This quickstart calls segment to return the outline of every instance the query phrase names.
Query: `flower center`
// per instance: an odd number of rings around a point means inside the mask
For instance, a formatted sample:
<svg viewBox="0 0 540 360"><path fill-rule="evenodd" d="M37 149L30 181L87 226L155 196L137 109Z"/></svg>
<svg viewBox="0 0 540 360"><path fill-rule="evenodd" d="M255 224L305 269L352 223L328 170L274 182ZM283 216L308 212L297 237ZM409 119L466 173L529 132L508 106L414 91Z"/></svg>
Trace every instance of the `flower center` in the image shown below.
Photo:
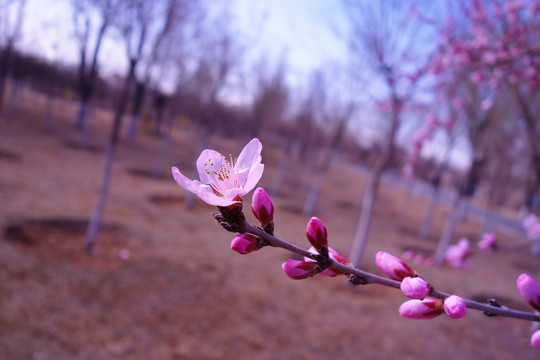
<svg viewBox="0 0 540 360"><path fill-rule="evenodd" d="M224 194L225 190L241 188L238 180L235 164L237 163L237 158L232 159L232 154L229 154L229 159L226 159L224 155L220 153L220 157L216 159L209 158L208 162L204 163L205 172L212 178L210 185L214 191L220 194Z"/></svg>

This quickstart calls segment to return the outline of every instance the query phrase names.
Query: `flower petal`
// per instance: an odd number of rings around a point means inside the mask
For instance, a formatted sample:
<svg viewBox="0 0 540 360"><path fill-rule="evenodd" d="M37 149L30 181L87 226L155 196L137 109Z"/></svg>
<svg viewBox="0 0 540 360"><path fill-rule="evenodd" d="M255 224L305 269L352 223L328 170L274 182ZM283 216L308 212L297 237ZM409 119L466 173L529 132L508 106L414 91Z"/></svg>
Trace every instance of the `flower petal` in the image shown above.
<svg viewBox="0 0 540 360"><path fill-rule="evenodd" d="M194 188L196 187L192 180L183 175L177 167L172 167L172 173L173 177L179 186L180 186L186 190L192 192L194 192Z"/></svg>
<svg viewBox="0 0 540 360"><path fill-rule="evenodd" d="M210 149L204 149L201 153L196 163L200 179L202 183L206 184L215 183L215 175L212 173L208 174L207 171L212 168L216 168L219 169L220 165L225 162L225 158L221 154L214 150Z"/></svg>
<svg viewBox="0 0 540 360"><path fill-rule="evenodd" d="M222 197L216 195L213 191L210 186L204 184L196 180L191 180L186 177L180 172L178 168L172 166L172 173L175 180L182 188L195 194L208 204L215 206L228 206L238 202L236 201L228 200Z"/></svg>
<svg viewBox="0 0 540 360"><path fill-rule="evenodd" d="M257 184L261 178L263 174L264 168L264 164L258 164L252 171L248 176L243 185L243 192L242 196L250 192Z"/></svg>
<svg viewBox="0 0 540 360"><path fill-rule="evenodd" d="M227 206L241 202L239 201L235 201L228 198L223 197L216 195L210 186L202 184L197 187L193 192L202 199L202 200L210 205L217 206Z"/></svg>
<svg viewBox="0 0 540 360"><path fill-rule="evenodd" d="M239 173L244 173L244 170L248 172L245 174L251 173L253 168L261 162L262 158L261 155L262 145L258 138L254 138L244 147L239 156L236 164L236 168Z"/></svg>

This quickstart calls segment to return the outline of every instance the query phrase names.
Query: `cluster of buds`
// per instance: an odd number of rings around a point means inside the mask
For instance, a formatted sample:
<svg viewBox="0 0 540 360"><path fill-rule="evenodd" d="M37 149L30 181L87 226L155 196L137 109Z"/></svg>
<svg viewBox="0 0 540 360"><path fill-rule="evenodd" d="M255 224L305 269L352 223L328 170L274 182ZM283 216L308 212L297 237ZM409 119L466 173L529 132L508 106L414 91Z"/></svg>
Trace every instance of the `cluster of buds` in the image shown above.
<svg viewBox="0 0 540 360"><path fill-rule="evenodd" d="M304 261L289 259L282 264L282 268L287 276L292 279L299 280L308 278L318 274L324 276L334 277L345 273L330 266L335 262L347 265L351 265L345 258L332 248L328 246L328 233L326 228L320 219L312 217L307 224L306 233L307 238L312 246L309 250L313 257L304 257Z"/></svg>
<svg viewBox="0 0 540 360"><path fill-rule="evenodd" d="M380 251L376 254L375 260L377 267L384 273L393 279L401 282L400 287L403 294L411 299L403 303L399 308L399 312L402 317L414 319L429 319L444 314L448 315L450 318L457 319L463 317L466 312L466 304L465 300L456 295L449 296L443 301L436 299L426 298L432 291L431 285L427 282L405 263L400 259L386 252Z"/></svg>
<svg viewBox="0 0 540 360"><path fill-rule="evenodd" d="M444 294L433 289L431 285L399 258L381 251L376 254L375 261L378 268L393 280L387 279L355 268L342 256L328 245L328 231L320 219L314 217L309 220L306 230L306 236L312 247L307 251L274 236L274 207L267 193L260 187L254 191L251 208L261 227L253 226L246 221L242 210L243 196L255 187L262 174L264 166L261 162L262 145L258 139L252 139L244 148L237 159L227 158L213 150L205 149L197 161L200 180L191 180L184 176L177 167L172 169L173 177L180 186L197 195L207 203L218 207L220 214L213 214L217 221L228 231L239 233L231 242L231 249L243 255L251 253L267 245L284 248L304 257L303 261L290 259L283 263L282 267L286 275L295 280L310 278L317 274L332 277L349 274L349 281L355 285L373 283L377 283L393 287L399 287L404 295L411 299L403 303L399 309L400 315L407 318L420 319L428 319L444 314L454 319L464 317L468 303L472 307L509 316L523 318L534 321L540 320L537 315L499 308L495 311L492 305L485 305L453 295ZM540 287L528 274L521 274L517 281L519 292L536 311L540 311ZM468 240L463 238L447 251L446 260L460 268L466 263L465 259L471 252ZM528 217L523 225L532 232L540 226L537 218ZM492 234L486 234L481 247L493 248L496 240ZM540 330L534 333L531 339L531 345L540 349ZM432 119L428 124L431 128L437 123Z"/></svg>
<svg viewBox="0 0 540 360"><path fill-rule="evenodd" d="M273 236L274 226L273 216L274 214L274 206L269 196L263 188L259 187L254 192L252 198L252 204L251 208L254 215L259 221L264 231ZM230 249L244 255L255 251L267 245L262 239L254 235L246 233L242 233L235 237L231 242Z"/></svg>
<svg viewBox="0 0 540 360"><path fill-rule="evenodd" d="M540 287L536 281L532 277L525 273L523 273L517 278L516 285L520 294L530 306L538 312L540 312ZM531 337L531 345L536 348L540 349L540 330L536 330Z"/></svg>

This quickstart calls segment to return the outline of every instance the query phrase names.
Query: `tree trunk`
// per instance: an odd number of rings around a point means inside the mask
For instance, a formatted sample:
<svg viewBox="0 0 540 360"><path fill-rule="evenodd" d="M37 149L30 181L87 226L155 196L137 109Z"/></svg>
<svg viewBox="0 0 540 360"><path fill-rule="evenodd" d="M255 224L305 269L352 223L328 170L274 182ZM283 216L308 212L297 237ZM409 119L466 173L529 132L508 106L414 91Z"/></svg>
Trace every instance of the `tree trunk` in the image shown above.
<svg viewBox="0 0 540 360"><path fill-rule="evenodd" d="M76 129L86 132L85 119L87 105L92 95L96 77L98 56L105 32L108 26L108 22L104 20L100 27L97 37L90 67L88 79L86 76L85 62L86 53L85 49L81 52L80 79L80 86L81 104L79 113L75 125Z"/></svg>
<svg viewBox="0 0 540 360"><path fill-rule="evenodd" d="M173 121L173 117L169 115L169 126L168 130L167 135L163 138L161 146L154 163L153 176L160 179L163 175L163 170L165 163L166 155L170 146L172 139Z"/></svg>
<svg viewBox="0 0 540 360"><path fill-rule="evenodd" d="M462 201L462 197L460 194L456 194L456 197L452 209L452 211L446 222L440 237L437 248L435 254L435 264L442 267L443 263L447 249L451 241L455 227L458 221L460 210L461 212Z"/></svg>
<svg viewBox="0 0 540 360"><path fill-rule="evenodd" d="M50 132L52 127L52 120L51 122L52 111L54 103L55 98L54 97L51 93L49 93L47 99L47 101L45 113L43 127L45 132Z"/></svg>
<svg viewBox="0 0 540 360"><path fill-rule="evenodd" d="M361 258L363 253L369 230L374 204L376 200L377 194L384 171L389 165L394 153L394 139L399 126L401 102L397 97L395 87L391 85L393 108L391 122L391 127L385 142L386 147L376 164L368 187L364 193L364 198L362 202L362 211L350 256L352 265L356 267L360 264Z"/></svg>
<svg viewBox="0 0 540 360"><path fill-rule="evenodd" d="M95 241L101 222L110 184L111 174L120 132L122 120L129 96L131 84L134 77L136 62L131 60L129 71L124 84L114 117L113 126L106 156L102 182L98 196L97 203L87 229L85 248L90 253L94 252Z"/></svg>
<svg viewBox="0 0 540 360"><path fill-rule="evenodd" d="M362 204L361 216L358 225L353 245L351 252L350 261L353 266L357 267L360 263L363 253L369 230L374 205L376 198L381 176L374 173L369 181L369 184L364 193ZM379 179L376 179L378 175Z"/></svg>
<svg viewBox="0 0 540 360"><path fill-rule="evenodd" d="M280 192L280 191L288 166L298 158L300 149L300 144L298 140L296 140L287 147L287 150L282 156L272 180L269 193L270 195L277 196Z"/></svg>
<svg viewBox="0 0 540 360"><path fill-rule="evenodd" d="M439 199L440 194L438 186L432 186L432 191L430 199L430 203L427 211L426 216L421 228L419 235L420 239L425 243L429 237L432 226L433 221L436 211Z"/></svg>

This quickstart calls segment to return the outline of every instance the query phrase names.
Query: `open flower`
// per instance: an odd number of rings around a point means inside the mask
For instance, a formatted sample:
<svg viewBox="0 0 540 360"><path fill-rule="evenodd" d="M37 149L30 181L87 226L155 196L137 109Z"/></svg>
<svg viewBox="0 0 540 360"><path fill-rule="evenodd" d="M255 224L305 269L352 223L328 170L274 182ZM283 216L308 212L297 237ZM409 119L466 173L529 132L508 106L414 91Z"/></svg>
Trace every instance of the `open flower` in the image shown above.
<svg viewBox="0 0 540 360"><path fill-rule="evenodd" d="M210 149L203 150L196 163L200 181L196 180L190 180L180 172L178 168L172 167L172 173L175 180L181 187L195 194L208 204L216 206L229 206L233 204L241 202L243 196L252 190L260 179L264 170L264 166L261 162L262 158L261 156L262 144L257 138L253 138L243 149L237 159L233 159L231 154L228 159L222 154Z"/></svg>

